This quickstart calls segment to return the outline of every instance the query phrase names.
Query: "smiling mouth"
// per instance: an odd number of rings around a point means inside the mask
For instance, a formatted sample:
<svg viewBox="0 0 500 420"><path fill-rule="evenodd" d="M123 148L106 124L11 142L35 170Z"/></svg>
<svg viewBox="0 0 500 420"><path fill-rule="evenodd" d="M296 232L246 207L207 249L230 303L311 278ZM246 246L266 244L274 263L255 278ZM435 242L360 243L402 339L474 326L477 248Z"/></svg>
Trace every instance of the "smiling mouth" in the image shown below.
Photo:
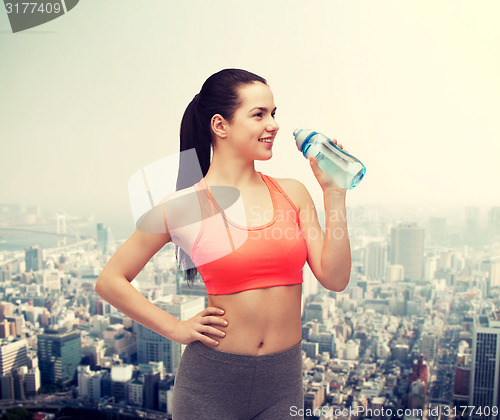
<svg viewBox="0 0 500 420"><path fill-rule="evenodd" d="M261 138L263 139L258 139L259 143L260 142L272 143L273 142L273 138Z"/></svg>

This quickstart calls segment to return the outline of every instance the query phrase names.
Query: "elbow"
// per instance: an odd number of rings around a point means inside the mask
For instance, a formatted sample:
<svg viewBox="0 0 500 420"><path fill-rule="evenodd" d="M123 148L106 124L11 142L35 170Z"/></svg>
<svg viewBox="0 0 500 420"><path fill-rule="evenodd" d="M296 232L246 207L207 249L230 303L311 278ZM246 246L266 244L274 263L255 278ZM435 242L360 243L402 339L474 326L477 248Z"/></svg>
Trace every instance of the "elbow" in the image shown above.
<svg viewBox="0 0 500 420"><path fill-rule="evenodd" d="M336 292L341 292L345 290L349 283L351 271L351 260L350 255L345 258L338 258L333 261L328 261L328 265L320 270L319 277L316 276L319 282L328 290Z"/></svg>
<svg viewBox="0 0 500 420"><path fill-rule="evenodd" d="M344 291L348 285L350 280L350 270L345 273L336 273L335 275L327 277L328 278L318 279L321 284L328 290L333 291L338 293Z"/></svg>
<svg viewBox="0 0 500 420"><path fill-rule="evenodd" d="M335 284L334 283L334 288L330 289L331 290L337 292L343 292L346 288L348 285L350 280L350 276L344 277L337 278Z"/></svg>
<svg viewBox="0 0 500 420"><path fill-rule="evenodd" d="M103 298L104 298L103 294L104 294L103 280L101 276L99 276L94 287L94 289L97 294Z"/></svg>

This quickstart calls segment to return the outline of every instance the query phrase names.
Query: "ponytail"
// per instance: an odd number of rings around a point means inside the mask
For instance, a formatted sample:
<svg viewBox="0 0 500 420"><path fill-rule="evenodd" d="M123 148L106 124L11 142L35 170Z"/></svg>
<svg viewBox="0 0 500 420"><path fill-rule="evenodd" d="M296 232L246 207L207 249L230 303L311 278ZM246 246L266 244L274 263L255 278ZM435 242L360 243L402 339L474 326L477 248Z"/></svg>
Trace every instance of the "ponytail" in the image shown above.
<svg viewBox="0 0 500 420"><path fill-rule="evenodd" d="M178 191L190 187L200 181L199 172L196 163L192 159L192 154L182 153L195 148L197 160L203 177L207 174L210 163L210 155L211 139L203 128L199 114L198 116L199 109L198 105L199 99L198 93L189 104L186 109L181 122L180 133L180 144L179 167L176 189ZM193 284L197 274L196 266L188 254L181 248L175 245L175 253L181 270L185 271L185 278L190 286Z"/></svg>
<svg viewBox="0 0 500 420"><path fill-rule="evenodd" d="M193 167L193 162L188 159L188 154L182 152L195 149L203 178L208 171L210 164L211 138L210 127L205 125L202 117L199 113L199 95L197 93L186 109L181 122L180 133L180 154L179 169L176 190L180 190L190 187L200 180L199 173L197 167Z"/></svg>

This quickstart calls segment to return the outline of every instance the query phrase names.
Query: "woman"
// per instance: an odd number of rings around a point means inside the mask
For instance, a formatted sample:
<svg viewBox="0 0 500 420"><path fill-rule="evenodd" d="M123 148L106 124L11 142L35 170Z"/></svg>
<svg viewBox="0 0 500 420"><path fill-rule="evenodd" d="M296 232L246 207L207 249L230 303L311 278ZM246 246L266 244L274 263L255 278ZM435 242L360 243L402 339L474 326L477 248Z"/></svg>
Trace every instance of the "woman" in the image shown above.
<svg viewBox="0 0 500 420"><path fill-rule="evenodd" d="M318 281L328 290L341 291L348 285L351 264L349 240L346 223L345 190L337 186L331 178L319 168L315 159L310 157L310 165L323 190L326 220L325 233L320 227L313 201L304 185L293 179L274 179L254 170L254 161L271 159L272 146L279 128L275 120L276 109L272 93L265 79L243 70L225 69L211 76L186 109L181 126L181 152L195 147L204 178L189 181L181 161L178 186L193 202L183 207L172 205L165 214L165 233L146 233L138 229L115 253L104 268L96 284L96 292L121 311L146 327L176 342L187 344L175 378L173 410L174 419L279 419L293 417L303 406L301 363L301 298L302 268L306 260ZM200 271L209 295L209 306L190 320L181 321L157 307L140 294L130 283L155 253L173 239L184 250L179 257L182 261L192 261ZM221 186L238 189L241 206L229 206L224 210L218 205L223 197L215 191ZM175 221L175 217L199 220L186 228ZM186 272L191 280L197 269L191 268Z"/></svg>

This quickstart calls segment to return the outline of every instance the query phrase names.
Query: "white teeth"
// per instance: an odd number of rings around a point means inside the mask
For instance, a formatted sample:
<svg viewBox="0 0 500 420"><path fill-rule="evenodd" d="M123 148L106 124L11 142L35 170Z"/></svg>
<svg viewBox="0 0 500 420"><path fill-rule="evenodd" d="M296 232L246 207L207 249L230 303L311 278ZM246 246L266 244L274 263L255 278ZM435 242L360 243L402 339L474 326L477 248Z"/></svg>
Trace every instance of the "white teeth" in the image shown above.
<svg viewBox="0 0 500 420"><path fill-rule="evenodd" d="M272 139L257 139L262 142L271 143L272 141Z"/></svg>

